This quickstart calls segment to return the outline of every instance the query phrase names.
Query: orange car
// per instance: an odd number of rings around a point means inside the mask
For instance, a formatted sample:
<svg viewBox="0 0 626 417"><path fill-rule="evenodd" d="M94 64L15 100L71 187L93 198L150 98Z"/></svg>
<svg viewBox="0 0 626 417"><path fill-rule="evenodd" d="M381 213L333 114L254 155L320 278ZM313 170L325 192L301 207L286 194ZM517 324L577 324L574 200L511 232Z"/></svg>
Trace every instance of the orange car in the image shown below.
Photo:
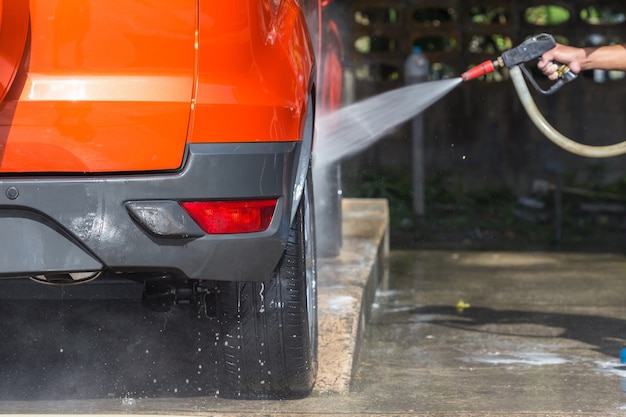
<svg viewBox="0 0 626 417"><path fill-rule="evenodd" d="M315 250L311 172L315 103L319 93L316 52L320 50L321 4L316 0L175 0L0 0L0 279L3 294L10 297L12 284L25 278L73 292L72 284L118 283L121 277L139 284L145 305L164 310L173 305L191 305L220 324L216 338L221 364L220 393L237 398L280 398L307 395L312 389L317 369L316 346L317 340Z"/></svg>

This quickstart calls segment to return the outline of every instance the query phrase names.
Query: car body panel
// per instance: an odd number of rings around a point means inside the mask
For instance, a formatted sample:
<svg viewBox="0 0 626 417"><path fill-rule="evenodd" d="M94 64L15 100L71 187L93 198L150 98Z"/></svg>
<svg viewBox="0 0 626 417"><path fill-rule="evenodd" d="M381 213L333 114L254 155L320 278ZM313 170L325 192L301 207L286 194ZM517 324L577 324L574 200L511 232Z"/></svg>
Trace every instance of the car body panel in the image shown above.
<svg viewBox="0 0 626 417"><path fill-rule="evenodd" d="M252 141L292 141L301 138L313 74L314 52L308 36L304 15L294 0L284 0L274 7L272 1L230 0L231 7L223 7L223 3L212 0L200 0L200 12L199 49L198 76L190 138L191 142L207 142L206 132L210 132L221 141L229 142Z"/></svg>
<svg viewBox="0 0 626 417"><path fill-rule="evenodd" d="M83 0L30 0L31 35L21 68L0 111L0 173L75 172L116 172L170 170L181 168L187 142L200 143L300 140L311 86L314 58L302 12L293 0L282 1L280 7L272 8L269 1L235 0L227 8L220 2L205 0L183 0L175 2L128 0L95 1Z"/></svg>
<svg viewBox="0 0 626 417"><path fill-rule="evenodd" d="M191 102L195 59L196 2L192 0L172 2L146 2L133 0L90 1L86 0L30 0L31 33L21 68L0 112L0 172L106 172L174 169L180 167L184 154Z"/></svg>

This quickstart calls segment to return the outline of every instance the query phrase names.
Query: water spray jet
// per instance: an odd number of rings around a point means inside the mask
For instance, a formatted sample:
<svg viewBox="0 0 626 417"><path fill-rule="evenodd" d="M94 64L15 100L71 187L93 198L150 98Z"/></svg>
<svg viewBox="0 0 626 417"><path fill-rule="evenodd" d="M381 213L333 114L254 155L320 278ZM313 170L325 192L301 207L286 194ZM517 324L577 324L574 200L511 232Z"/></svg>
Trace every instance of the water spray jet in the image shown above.
<svg viewBox="0 0 626 417"><path fill-rule="evenodd" d="M547 89L542 89L524 64L539 59L543 54L556 46L556 42L553 36L544 33L531 37L517 46L504 52L494 60L487 60L463 73L460 77L412 85L387 92L353 104L319 117L317 123L318 136L314 151L316 165L321 167L353 155L363 150L388 133L399 124L409 120L422 112L459 85L489 74L500 68L508 68L517 93L530 119L545 136L555 144L569 152L582 156L594 158L606 158L626 153L626 141L609 146L593 146L581 144L566 137L549 124L541 114L533 100L524 78L542 95L552 95L566 84L576 79L577 75L566 65L559 64L558 79Z"/></svg>
<svg viewBox="0 0 626 417"><path fill-rule="evenodd" d="M316 122L317 136L314 147L315 165L324 166L356 154L362 151L390 132L398 125L413 118L440 99L457 86L462 83L462 78L455 78L415 84L386 92L352 104L332 112L319 116Z"/></svg>

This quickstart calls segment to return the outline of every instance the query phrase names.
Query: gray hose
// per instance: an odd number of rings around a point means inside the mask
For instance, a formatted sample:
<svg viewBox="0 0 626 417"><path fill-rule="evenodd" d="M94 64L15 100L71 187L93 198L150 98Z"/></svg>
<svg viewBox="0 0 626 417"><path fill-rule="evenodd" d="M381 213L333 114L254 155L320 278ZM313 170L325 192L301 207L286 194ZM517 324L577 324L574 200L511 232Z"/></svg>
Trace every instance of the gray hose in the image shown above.
<svg viewBox="0 0 626 417"><path fill-rule="evenodd" d="M574 141L566 137L559 132L547 122L538 109L529 91L519 66L516 66L510 69L510 74L517 93L529 117L540 131L550 140L558 146L571 153L586 157L595 158L606 158L621 155L626 153L626 141L621 142L613 145L599 146L594 146L582 144Z"/></svg>

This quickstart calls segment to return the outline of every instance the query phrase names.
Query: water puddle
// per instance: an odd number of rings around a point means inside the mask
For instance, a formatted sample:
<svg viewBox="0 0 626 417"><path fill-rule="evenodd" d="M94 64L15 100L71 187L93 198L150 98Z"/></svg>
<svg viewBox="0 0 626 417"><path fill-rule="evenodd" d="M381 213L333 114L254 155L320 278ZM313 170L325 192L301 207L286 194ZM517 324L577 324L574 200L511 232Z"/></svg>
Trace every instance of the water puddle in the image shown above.
<svg viewBox="0 0 626 417"><path fill-rule="evenodd" d="M568 363L569 361L552 353L536 352L493 352L485 355L469 357L462 359L467 362L475 362L498 365L522 365L533 366L558 365Z"/></svg>
<svg viewBox="0 0 626 417"><path fill-rule="evenodd" d="M608 375L614 375L618 376L624 380L626 377L626 366L620 363L620 362L616 360L614 361L595 361L596 368L596 372L601 374ZM626 389L626 385L624 388Z"/></svg>
<svg viewBox="0 0 626 417"><path fill-rule="evenodd" d="M557 265L560 263L559 259L548 254L528 253L504 253L481 253L465 255L459 262L465 265L470 265L490 267L519 267L540 266Z"/></svg>

